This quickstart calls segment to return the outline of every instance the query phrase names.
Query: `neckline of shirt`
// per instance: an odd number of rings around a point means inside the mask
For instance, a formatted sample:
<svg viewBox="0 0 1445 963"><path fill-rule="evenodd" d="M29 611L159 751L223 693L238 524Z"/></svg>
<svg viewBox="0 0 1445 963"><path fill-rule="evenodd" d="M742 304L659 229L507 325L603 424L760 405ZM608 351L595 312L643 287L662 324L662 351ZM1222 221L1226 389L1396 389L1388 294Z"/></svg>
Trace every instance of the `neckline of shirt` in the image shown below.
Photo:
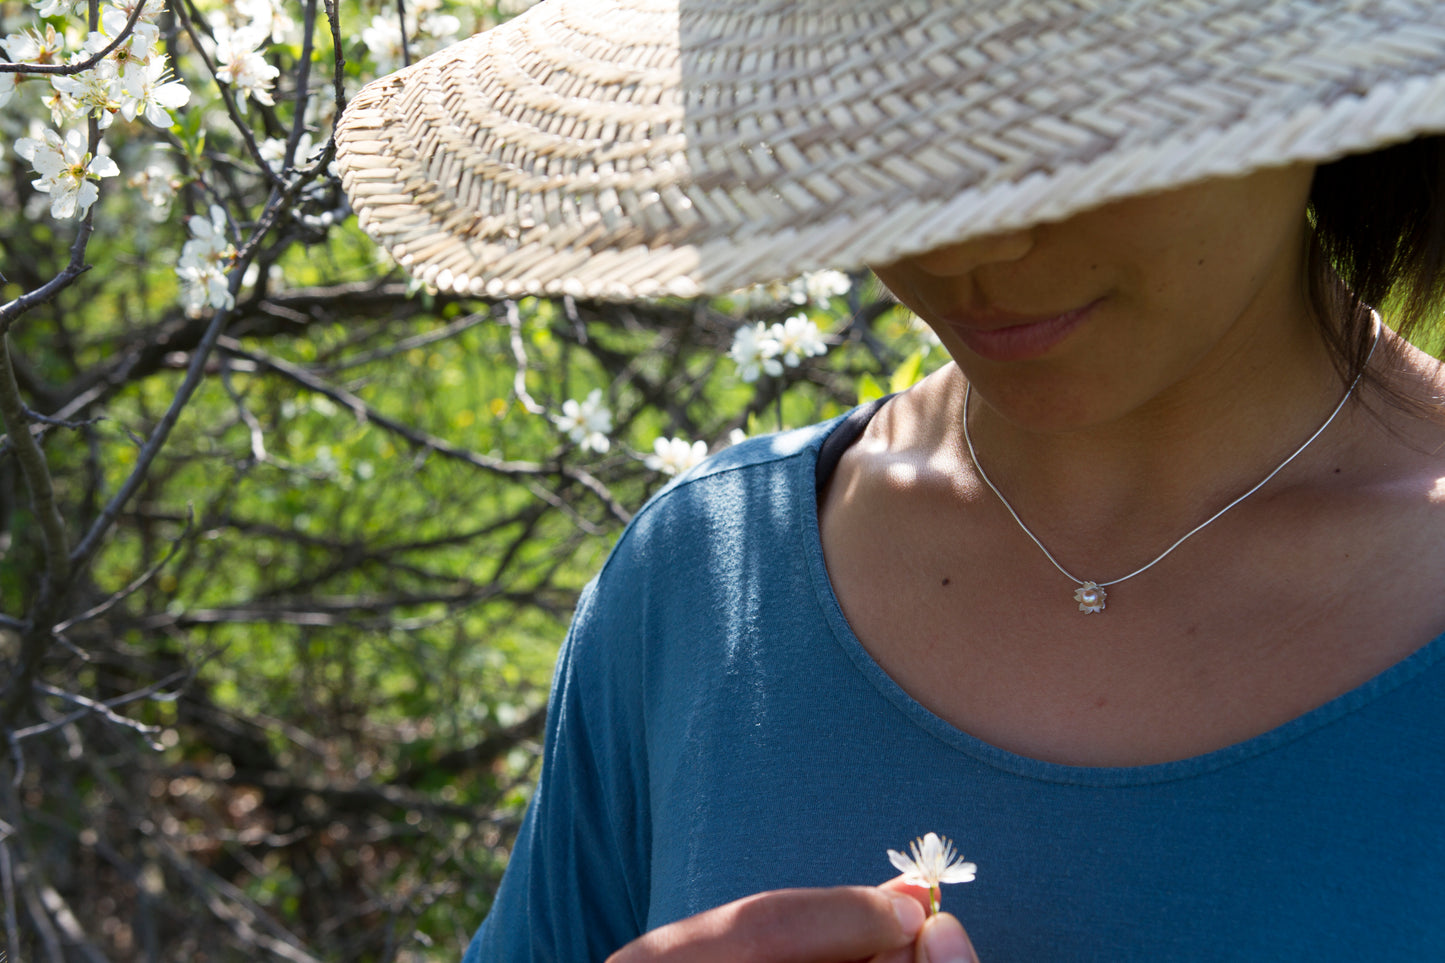
<svg viewBox="0 0 1445 963"><path fill-rule="evenodd" d="M1080 766L1047 761L1011 752L972 735L941 718L908 694L867 652L843 614L824 563L815 484L818 452L829 435L853 413L849 412L817 426L816 438L795 454L786 470L795 473L793 488L810 583L833 636L866 681L919 728L952 747L995 768L1042 781L1099 787L1148 785L1201 776L1277 750L1375 702L1419 677L1445 658L1445 632L1401 660L1352 689L1284 723L1248 739L1206 753L1170 761L1133 766Z"/></svg>

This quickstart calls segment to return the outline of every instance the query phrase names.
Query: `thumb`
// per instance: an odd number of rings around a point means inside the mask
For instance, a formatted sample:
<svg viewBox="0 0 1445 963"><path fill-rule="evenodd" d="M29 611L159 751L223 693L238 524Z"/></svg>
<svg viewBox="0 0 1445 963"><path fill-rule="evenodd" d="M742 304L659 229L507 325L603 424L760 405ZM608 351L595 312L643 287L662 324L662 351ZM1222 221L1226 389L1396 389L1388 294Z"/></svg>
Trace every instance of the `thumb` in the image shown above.
<svg viewBox="0 0 1445 963"><path fill-rule="evenodd" d="M927 920L917 940L915 958L916 963L978 963L976 954L963 927L955 917L947 913L938 913Z"/></svg>

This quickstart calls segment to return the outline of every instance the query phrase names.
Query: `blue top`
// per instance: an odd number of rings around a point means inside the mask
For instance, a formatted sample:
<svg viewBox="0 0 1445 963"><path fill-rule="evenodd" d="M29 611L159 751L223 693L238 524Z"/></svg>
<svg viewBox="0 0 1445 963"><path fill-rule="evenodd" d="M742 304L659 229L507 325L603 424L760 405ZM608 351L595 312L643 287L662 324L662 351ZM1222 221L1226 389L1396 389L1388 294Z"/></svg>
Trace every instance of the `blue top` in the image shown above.
<svg viewBox="0 0 1445 963"><path fill-rule="evenodd" d="M646 930L757 891L798 885L877 884L896 875L885 854L932 830L950 838L978 869L977 881L944 888L944 906L961 917L984 961L1445 960L1445 635L1365 684L1276 729L1228 748L1176 762L1118 769L1046 763L1004 751L950 726L907 695L865 652L842 615L824 569L813 478L818 446L835 422L736 445L669 486L638 514L581 601L555 675L542 775L493 909L467 952L466 961L597 960Z"/></svg>

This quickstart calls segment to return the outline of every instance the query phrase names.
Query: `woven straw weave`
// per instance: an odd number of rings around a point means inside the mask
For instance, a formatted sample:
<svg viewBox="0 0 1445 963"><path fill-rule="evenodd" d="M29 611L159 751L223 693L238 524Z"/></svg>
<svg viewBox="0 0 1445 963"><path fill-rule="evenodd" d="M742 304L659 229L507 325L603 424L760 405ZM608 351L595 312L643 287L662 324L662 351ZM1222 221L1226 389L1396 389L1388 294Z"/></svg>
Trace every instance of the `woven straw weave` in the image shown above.
<svg viewBox="0 0 1445 963"><path fill-rule="evenodd" d="M546 0L522 15L367 86L349 106L337 131L339 165L362 226L414 274L444 290L481 295L562 294L609 298L717 293L822 267L855 268L981 235L1064 217L1106 201L1292 161L1329 159L1445 128L1445 3L1440 0L958 0Z"/></svg>

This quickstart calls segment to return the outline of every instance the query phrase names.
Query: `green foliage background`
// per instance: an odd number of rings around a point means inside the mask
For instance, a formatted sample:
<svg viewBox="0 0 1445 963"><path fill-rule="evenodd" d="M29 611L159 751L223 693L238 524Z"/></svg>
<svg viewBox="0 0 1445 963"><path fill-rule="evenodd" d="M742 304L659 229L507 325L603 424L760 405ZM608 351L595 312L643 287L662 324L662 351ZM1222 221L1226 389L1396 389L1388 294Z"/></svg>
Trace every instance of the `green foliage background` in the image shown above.
<svg viewBox="0 0 1445 963"><path fill-rule="evenodd" d="M296 22L313 17L312 44L278 41L266 54L281 70L274 108L237 98L229 112L193 44L232 5L171 0L159 23L175 68L194 92L167 132L117 120L103 139L124 174L103 184L80 274L48 301L5 318L8 367L27 412L0 443L0 717L8 746L0 765L0 948L23 960L454 960L487 910L534 778L551 665L577 595L632 512L668 479L644 463L658 437L703 439L716 451L739 429L748 435L819 420L884 391L904 388L943 360L941 349L860 277L846 296L800 305L785 291L700 303L497 302L440 297L414 285L360 233L323 161L267 176L234 119L261 137L284 137L300 121L319 146L334 116L333 80L352 94L376 69L359 31L394 4L348 0L334 8L346 62L337 74L325 5L285 3ZM65 270L82 224L52 220L25 164L8 151L0 153L0 304L12 305ZM220 204L241 254L232 271L235 309L186 314L175 269L190 217L203 216ZM725 355L738 326L804 312L826 332L831 352L751 385ZM34 490L13 437L18 428L37 438L74 565L56 585ZM597 387L615 416L608 452L584 451L556 427L552 415ZM172 207L158 211L120 181L161 158L177 189ZM445 3L467 33L513 12L487 5ZM37 23L31 4L0 1L0 37ZM20 103L0 109L0 129L11 143L38 122ZM194 366L200 381L169 431L165 421ZM158 455L141 469L145 445L159 438ZM94 555L76 555L89 533L97 536Z"/></svg>

